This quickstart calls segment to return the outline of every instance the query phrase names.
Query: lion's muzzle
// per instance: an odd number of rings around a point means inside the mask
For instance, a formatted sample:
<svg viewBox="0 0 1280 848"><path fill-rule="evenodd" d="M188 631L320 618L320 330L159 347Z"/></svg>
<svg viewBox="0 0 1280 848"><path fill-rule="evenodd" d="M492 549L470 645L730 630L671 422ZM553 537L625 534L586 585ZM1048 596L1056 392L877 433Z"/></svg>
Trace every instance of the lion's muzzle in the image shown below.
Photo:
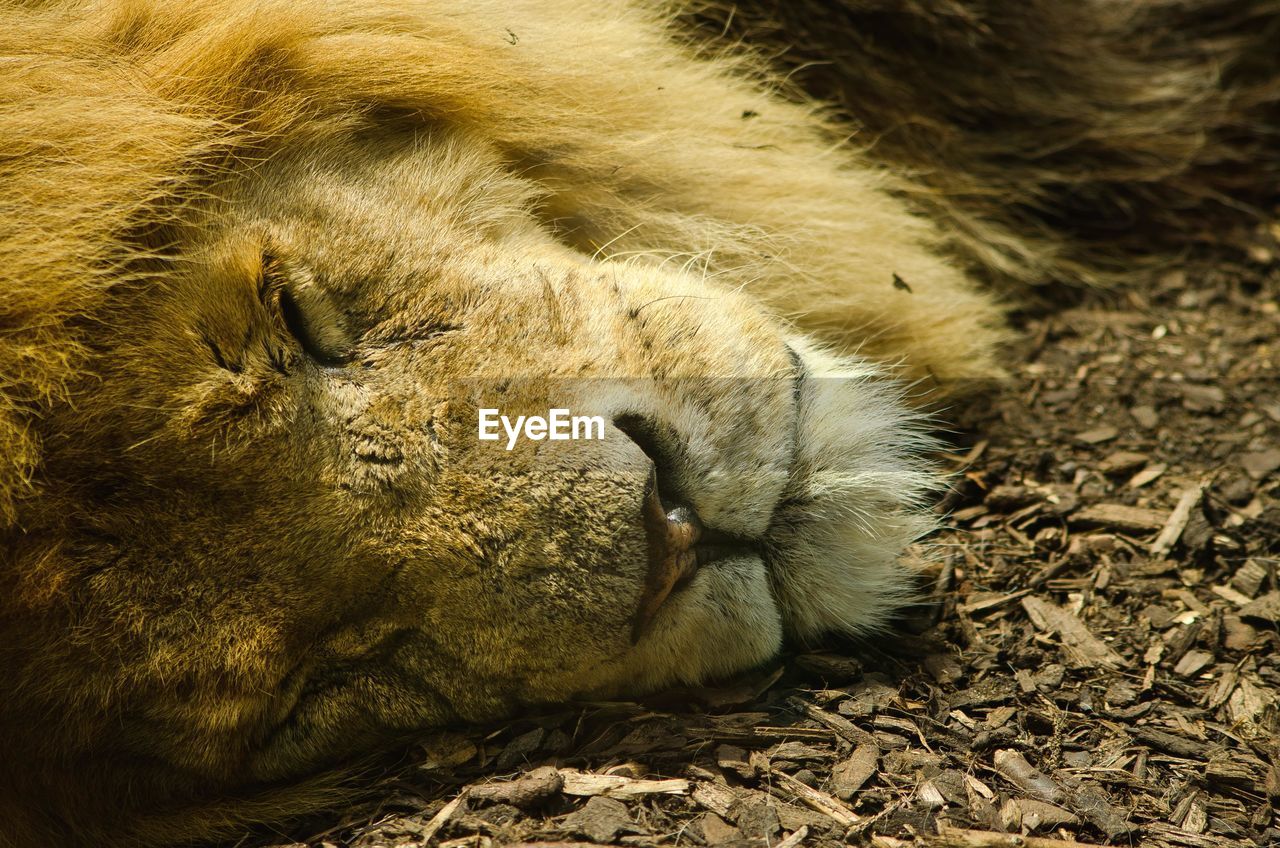
<svg viewBox="0 0 1280 848"><path fill-rule="evenodd" d="M663 500L656 467L650 478L642 508L642 519L649 547L649 565L643 594L634 619L632 642L638 642L667 598L690 580L699 568L719 560L755 550L756 544L705 527L693 509L684 504Z"/></svg>

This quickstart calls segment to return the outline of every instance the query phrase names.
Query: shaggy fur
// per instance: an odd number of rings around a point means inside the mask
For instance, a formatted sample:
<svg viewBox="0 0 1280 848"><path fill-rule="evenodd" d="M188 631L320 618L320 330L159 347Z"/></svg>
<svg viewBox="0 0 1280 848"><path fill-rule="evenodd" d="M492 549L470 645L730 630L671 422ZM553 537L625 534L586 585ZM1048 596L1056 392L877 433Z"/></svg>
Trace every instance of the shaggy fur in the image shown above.
<svg viewBox="0 0 1280 848"><path fill-rule="evenodd" d="M1044 148L961 127L953 106L918 110L957 138L938 156L933 142L891 141L899 100L873 85L859 121L884 128L883 162L839 140L848 131L823 108L792 96L761 60L679 36L676 12L582 0L383 0L354 4L303 0L98 0L0 4L0 664L9 676L0 714L0 846L157 844L221 834L327 802L338 783L322 775L430 725L503 716L532 703L639 692L734 672L770 657L785 639L882 627L913 582L899 554L931 527L921 503L935 484L908 384L952 391L998 377L999 309L955 257L1016 276L1105 277L1100 246L1049 232L1037 206L1051 182ZM1267 66L1233 86L1187 59L1147 108L1116 115L1121 81L1088 102L1094 136L1108 151L1191 150L1189 100L1212 103L1187 168L1142 171L1155 196L1212 184L1221 198L1248 142L1230 115L1267 115ZM759 545L698 572L632 641L647 568L643 508L655 466L662 486L711 526ZM509 453L475 439L479 406L518 415L563 405L610 422L602 442L526 444ZM962 54L989 27L911 3L897 10L905 31L935 18L937 37ZM1009 94L1025 113L1079 82L1050 64L1035 85ZM1228 72L1251 38L1217 23L1202 32ZM912 79L907 55L852 68L869 80ZM1133 38L1135 15L1099 17L1118 44ZM992 102L973 76L944 102ZM1131 180L1118 165L1097 192L1115 198ZM1261 3L1239 26L1273 25ZM1001 213L977 195L1018 198Z"/></svg>
<svg viewBox="0 0 1280 848"><path fill-rule="evenodd" d="M1033 0L1019 3L978 0L713 0L691 4L685 18L709 34L731 34L773 55L805 89L835 101L856 128L855 136L875 157L913 175L907 193L913 205L941 224L950 253L998 285L1074 282L1105 286L1134 281L1155 266L1174 260L1200 239L1219 245L1223 232L1270 216L1280 182L1280 3L1275 0L1144 0L1140 2Z"/></svg>

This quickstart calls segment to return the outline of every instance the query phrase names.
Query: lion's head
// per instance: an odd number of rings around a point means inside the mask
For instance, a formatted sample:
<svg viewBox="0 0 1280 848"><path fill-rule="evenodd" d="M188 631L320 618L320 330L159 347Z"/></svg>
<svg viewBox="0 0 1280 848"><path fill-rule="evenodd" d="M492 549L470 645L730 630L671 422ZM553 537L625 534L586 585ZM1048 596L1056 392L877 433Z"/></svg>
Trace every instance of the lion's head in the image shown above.
<svg viewBox="0 0 1280 848"><path fill-rule="evenodd" d="M9 11L0 61L14 68L0 132L31 143L3 162L6 202L30 204L0 240L12 273L0 285L12 370L0 422L9 434L0 655L13 678L0 710L0 738L27 768L4 778L28 820L55 831L91 774L103 804L163 803L296 777L415 729L577 696L628 694L729 673L768 659L785 637L880 626L911 586L898 554L930 524L917 507L932 478L918 457L925 440L898 384L849 349L860 345L942 382L989 373L984 302L924 246L929 231L880 190L881 177L847 157L832 163L818 119L672 47L645 16L563 3L504 13L495 29L483 4L436 15L427 3L378 3L374 11L228 2L200 7L163 2ZM560 408L601 421L599 439L479 439L481 408L515 418ZM33 58L12 46L25 37L46 44ZM946 348L938 354L924 338L936 327ZM575 15L599 15L585 37Z"/></svg>

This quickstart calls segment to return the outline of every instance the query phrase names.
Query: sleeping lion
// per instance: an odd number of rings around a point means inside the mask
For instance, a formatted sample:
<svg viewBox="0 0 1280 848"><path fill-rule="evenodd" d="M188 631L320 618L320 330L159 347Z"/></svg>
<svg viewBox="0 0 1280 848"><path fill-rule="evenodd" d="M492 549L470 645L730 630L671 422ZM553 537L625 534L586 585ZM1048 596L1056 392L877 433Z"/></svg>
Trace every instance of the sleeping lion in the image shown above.
<svg viewBox="0 0 1280 848"><path fill-rule="evenodd" d="M487 720L566 698L627 696L728 675L768 660L786 642L883 629L916 586L902 552L932 528L931 497L943 483L928 461L938 399L998 381L1003 307L1033 283L1118 284L1187 247L1196 233L1252 220L1277 185L1277 9L1267 0L1031 0L748 0L735 8L589 0L5 0L0 7L0 663L0 845L147 845L214 837L318 802L309 778L435 725ZM520 423L513 438L480 438L498 415ZM588 439L546 421L550 414L597 427Z"/></svg>

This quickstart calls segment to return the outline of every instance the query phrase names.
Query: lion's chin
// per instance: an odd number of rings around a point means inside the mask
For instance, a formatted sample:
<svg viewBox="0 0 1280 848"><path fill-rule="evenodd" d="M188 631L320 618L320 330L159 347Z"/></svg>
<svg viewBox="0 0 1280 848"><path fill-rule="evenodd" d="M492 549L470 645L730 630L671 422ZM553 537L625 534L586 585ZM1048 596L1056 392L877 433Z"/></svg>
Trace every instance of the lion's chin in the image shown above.
<svg viewBox="0 0 1280 848"><path fill-rule="evenodd" d="M693 684L735 673L762 663L778 653L784 634L781 612L771 589L768 570L761 556L746 554L723 559L703 568L662 607L651 628L633 650L625 687L647 691L676 683Z"/></svg>

